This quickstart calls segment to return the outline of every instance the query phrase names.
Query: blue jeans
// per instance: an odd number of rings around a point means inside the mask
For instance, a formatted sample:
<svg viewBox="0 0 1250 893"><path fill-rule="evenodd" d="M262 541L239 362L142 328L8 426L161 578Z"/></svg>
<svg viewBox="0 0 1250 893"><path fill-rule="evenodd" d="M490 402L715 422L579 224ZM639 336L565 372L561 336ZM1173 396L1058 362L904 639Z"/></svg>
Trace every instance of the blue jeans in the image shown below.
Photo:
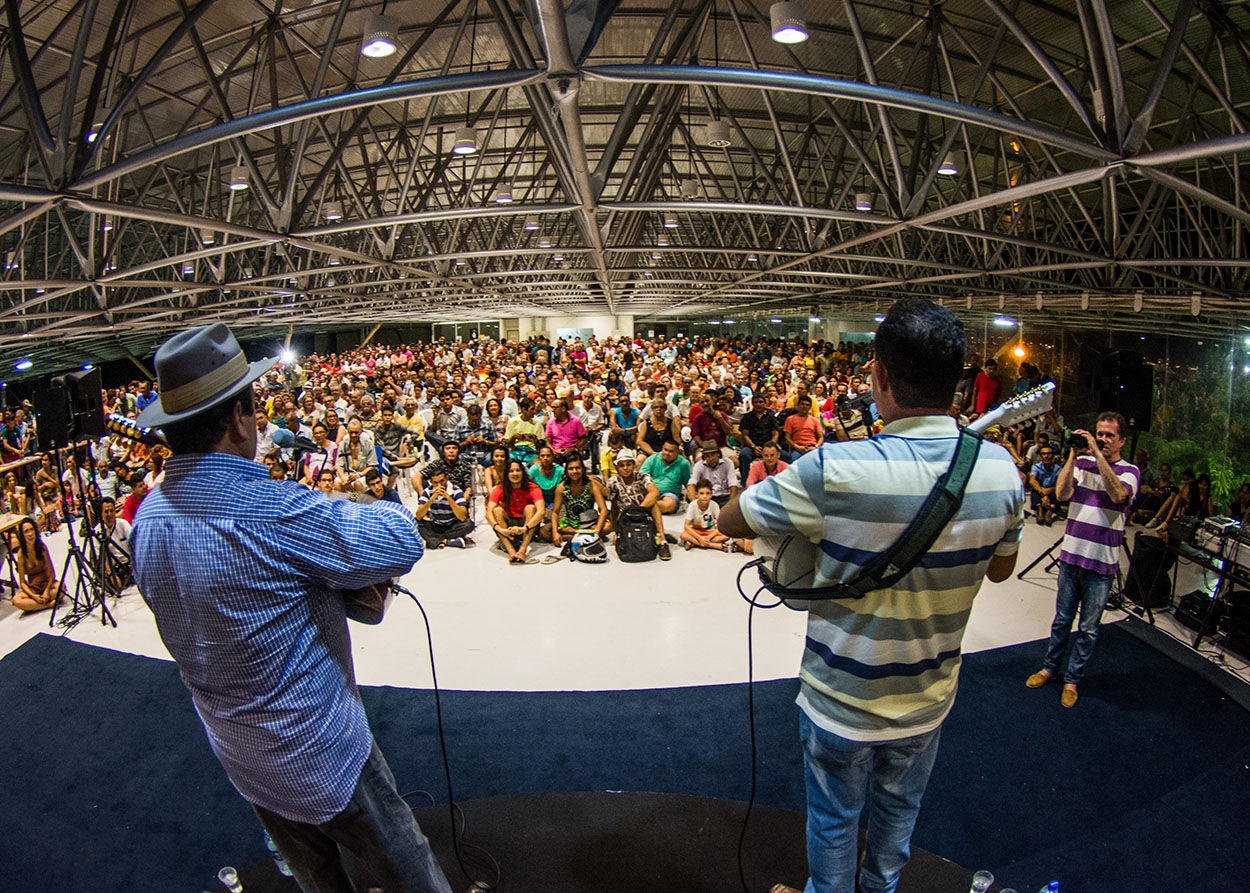
<svg viewBox="0 0 1250 893"><path fill-rule="evenodd" d="M807 845L810 876L804 893L890 893L896 889L900 872L910 857L909 842L938 749L941 728L913 737L886 742L866 743L848 740L820 728L800 710L800 735L804 746L807 807ZM856 888L858 818L868 802L866 852Z"/></svg>
<svg viewBox="0 0 1250 893"><path fill-rule="evenodd" d="M1090 658L1098 635L1100 620L1108 598L1114 574L1105 575L1061 561L1059 571L1056 612L1043 665L1053 675L1058 675L1072 636L1071 626L1079 608L1080 619L1063 678L1064 684L1078 684L1082 679L1085 665Z"/></svg>
<svg viewBox="0 0 1250 893"><path fill-rule="evenodd" d="M366 868L373 883L379 884L389 893L450 893L450 886L407 804L400 797L392 774L375 741L361 772L354 792L342 812L318 826L289 820L253 804L253 808L305 893L354 893L355 889L344 870L339 847L352 852Z"/></svg>

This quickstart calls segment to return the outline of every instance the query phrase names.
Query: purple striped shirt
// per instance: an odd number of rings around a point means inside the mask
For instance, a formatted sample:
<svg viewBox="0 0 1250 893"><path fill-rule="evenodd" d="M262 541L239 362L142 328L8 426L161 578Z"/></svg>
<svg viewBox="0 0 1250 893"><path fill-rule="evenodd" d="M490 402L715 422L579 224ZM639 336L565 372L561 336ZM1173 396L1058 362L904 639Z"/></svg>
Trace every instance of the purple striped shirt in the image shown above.
<svg viewBox="0 0 1250 893"><path fill-rule="evenodd" d="M1116 504L1108 493L1095 459L1091 456L1079 456L1075 461L1074 486L1060 559L1071 564L1102 574L1112 575L1118 566L1120 545L1123 538L1126 517L1130 506L1139 489L1140 471L1134 464L1122 460L1111 465L1115 475L1128 489L1128 497L1123 504Z"/></svg>

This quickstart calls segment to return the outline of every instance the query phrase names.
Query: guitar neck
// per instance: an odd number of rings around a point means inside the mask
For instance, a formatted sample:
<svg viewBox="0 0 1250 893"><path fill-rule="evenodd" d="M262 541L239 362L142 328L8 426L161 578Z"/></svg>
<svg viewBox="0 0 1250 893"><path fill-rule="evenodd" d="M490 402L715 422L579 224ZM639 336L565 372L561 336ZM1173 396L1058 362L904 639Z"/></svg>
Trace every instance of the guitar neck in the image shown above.
<svg viewBox="0 0 1250 893"><path fill-rule="evenodd" d="M982 433L994 425L1006 427L1043 415L1052 409L1056 385L1052 382L1047 382L1002 404L969 424L968 428L977 433Z"/></svg>

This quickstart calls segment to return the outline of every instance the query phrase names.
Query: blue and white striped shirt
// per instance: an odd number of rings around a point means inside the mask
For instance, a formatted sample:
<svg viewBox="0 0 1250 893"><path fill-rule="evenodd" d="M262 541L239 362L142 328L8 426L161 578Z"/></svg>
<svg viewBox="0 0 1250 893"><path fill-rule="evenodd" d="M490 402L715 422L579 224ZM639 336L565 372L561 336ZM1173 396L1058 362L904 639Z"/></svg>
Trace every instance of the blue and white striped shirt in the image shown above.
<svg viewBox="0 0 1250 893"><path fill-rule="evenodd" d="M971 608L992 556L1016 553L1023 526L1023 492L1020 476L1004 447L984 442L959 510L918 565L893 587L874 591L857 600L811 601L798 704L814 723L835 734L857 741L887 741L922 734L939 726L954 702L961 659L961 642ZM877 438L824 445L744 491L739 505L746 523L759 535L799 535L821 546L813 586L846 580L899 537L918 512L938 477L948 469L959 434L954 420L944 416L923 416L892 421Z"/></svg>
<svg viewBox="0 0 1250 893"><path fill-rule="evenodd" d="M141 594L153 612L162 640L178 665L214 751L236 788L247 800L291 820L320 824L338 814L348 802L373 741L356 685L341 591L403 575L421 556L424 548L411 515L402 507L382 500L366 506L328 498L294 483L269 481L265 466L230 454L175 455L166 464L165 481L142 502L132 533L135 575Z"/></svg>

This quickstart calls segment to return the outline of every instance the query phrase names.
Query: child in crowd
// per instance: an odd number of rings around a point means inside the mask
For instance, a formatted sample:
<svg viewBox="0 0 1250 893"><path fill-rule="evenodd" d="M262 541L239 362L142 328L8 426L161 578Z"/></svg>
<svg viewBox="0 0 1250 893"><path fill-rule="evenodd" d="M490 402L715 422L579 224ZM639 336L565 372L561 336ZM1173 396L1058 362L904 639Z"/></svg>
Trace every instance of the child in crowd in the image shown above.
<svg viewBox="0 0 1250 893"><path fill-rule="evenodd" d="M712 487L710 481L700 481L695 488L696 499L688 507L685 522L680 538L686 551L692 548L706 548L729 552L734 551L733 541L716 529L720 508L712 498Z"/></svg>

